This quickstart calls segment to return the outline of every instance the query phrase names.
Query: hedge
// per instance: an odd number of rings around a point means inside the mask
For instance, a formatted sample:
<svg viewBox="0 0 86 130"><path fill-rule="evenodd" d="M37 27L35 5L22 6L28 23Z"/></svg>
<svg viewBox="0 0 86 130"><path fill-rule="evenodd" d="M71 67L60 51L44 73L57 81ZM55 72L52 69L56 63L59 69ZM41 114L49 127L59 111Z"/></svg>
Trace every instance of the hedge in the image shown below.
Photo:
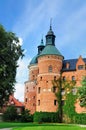
<svg viewBox="0 0 86 130"><path fill-rule="evenodd" d="M52 123L59 122L58 113L59 112L35 112L34 115L34 122L42 123L43 122L47 122Z"/></svg>

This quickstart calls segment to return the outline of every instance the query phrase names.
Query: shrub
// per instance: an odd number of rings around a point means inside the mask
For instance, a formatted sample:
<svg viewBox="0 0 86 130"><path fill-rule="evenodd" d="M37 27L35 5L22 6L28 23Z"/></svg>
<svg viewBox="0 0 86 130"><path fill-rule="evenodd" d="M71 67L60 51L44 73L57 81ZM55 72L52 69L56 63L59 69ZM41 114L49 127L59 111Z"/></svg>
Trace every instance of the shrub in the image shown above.
<svg viewBox="0 0 86 130"><path fill-rule="evenodd" d="M83 114L76 114L75 117L75 122L78 124L86 124L86 114L82 113Z"/></svg>
<svg viewBox="0 0 86 130"><path fill-rule="evenodd" d="M3 120L6 121L15 121L16 120L18 116L16 107L14 106L9 106L5 112L3 114Z"/></svg>
<svg viewBox="0 0 86 130"><path fill-rule="evenodd" d="M33 122L33 115L31 115L29 109L28 111L27 109L23 111L20 116L20 121L23 122Z"/></svg>
<svg viewBox="0 0 86 130"><path fill-rule="evenodd" d="M34 117L34 122L40 122L38 123L47 122L51 123L52 121L52 123L57 122L59 122L58 113L56 112L35 112Z"/></svg>

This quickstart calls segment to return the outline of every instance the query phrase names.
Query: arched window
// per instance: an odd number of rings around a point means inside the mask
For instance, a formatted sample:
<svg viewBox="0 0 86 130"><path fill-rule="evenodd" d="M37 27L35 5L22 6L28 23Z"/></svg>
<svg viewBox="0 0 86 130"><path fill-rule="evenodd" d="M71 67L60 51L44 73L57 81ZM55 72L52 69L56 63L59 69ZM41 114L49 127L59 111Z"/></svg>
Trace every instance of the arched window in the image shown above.
<svg viewBox="0 0 86 130"><path fill-rule="evenodd" d="M52 72L52 67L51 64L48 68L48 72Z"/></svg>

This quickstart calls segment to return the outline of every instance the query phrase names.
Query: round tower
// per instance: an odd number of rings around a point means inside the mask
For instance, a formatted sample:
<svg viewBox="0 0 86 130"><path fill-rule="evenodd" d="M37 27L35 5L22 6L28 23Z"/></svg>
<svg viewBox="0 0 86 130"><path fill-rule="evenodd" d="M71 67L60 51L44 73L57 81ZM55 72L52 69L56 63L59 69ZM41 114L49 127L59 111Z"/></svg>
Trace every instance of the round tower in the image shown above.
<svg viewBox="0 0 86 130"><path fill-rule="evenodd" d="M25 82L25 97L24 95L25 108L30 110L31 114L33 114L36 110L36 92L37 78L39 72L38 65L38 60L37 59L39 55L43 49L44 47L43 40L42 38L40 45L38 47L38 54L37 55L33 57L28 67L29 69L29 76L28 81Z"/></svg>
<svg viewBox="0 0 86 130"><path fill-rule="evenodd" d="M50 28L46 36L46 45L45 47L38 57L38 63L39 73L37 77L37 92L36 96L37 94L36 103L36 111L41 111L52 112L56 112L58 106L57 99L55 95L55 92L52 92L52 88L53 86L52 81L59 78L57 77L60 77L60 73L62 68L62 63L63 57L56 47L55 46L55 36L53 30L52 32L52 28L50 24Z"/></svg>

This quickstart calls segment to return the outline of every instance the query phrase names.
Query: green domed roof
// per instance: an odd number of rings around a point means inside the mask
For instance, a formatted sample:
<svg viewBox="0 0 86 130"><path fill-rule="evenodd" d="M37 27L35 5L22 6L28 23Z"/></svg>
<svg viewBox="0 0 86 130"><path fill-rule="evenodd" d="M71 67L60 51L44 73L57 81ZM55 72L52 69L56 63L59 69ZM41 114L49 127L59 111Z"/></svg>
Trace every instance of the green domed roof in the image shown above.
<svg viewBox="0 0 86 130"><path fill-rule="evenodd" d="M56 47L52 45L49 45L45 46L45 47L39 56L39 57L45 55L57 55L62 56L62 55Z"/></svg>
<svg viewBox="0 0 86 130"><path fill-rule="evenodd" d="M30 65L36 64L37 62L38 55L37 55L33 57L30 63Z"/></svg>

